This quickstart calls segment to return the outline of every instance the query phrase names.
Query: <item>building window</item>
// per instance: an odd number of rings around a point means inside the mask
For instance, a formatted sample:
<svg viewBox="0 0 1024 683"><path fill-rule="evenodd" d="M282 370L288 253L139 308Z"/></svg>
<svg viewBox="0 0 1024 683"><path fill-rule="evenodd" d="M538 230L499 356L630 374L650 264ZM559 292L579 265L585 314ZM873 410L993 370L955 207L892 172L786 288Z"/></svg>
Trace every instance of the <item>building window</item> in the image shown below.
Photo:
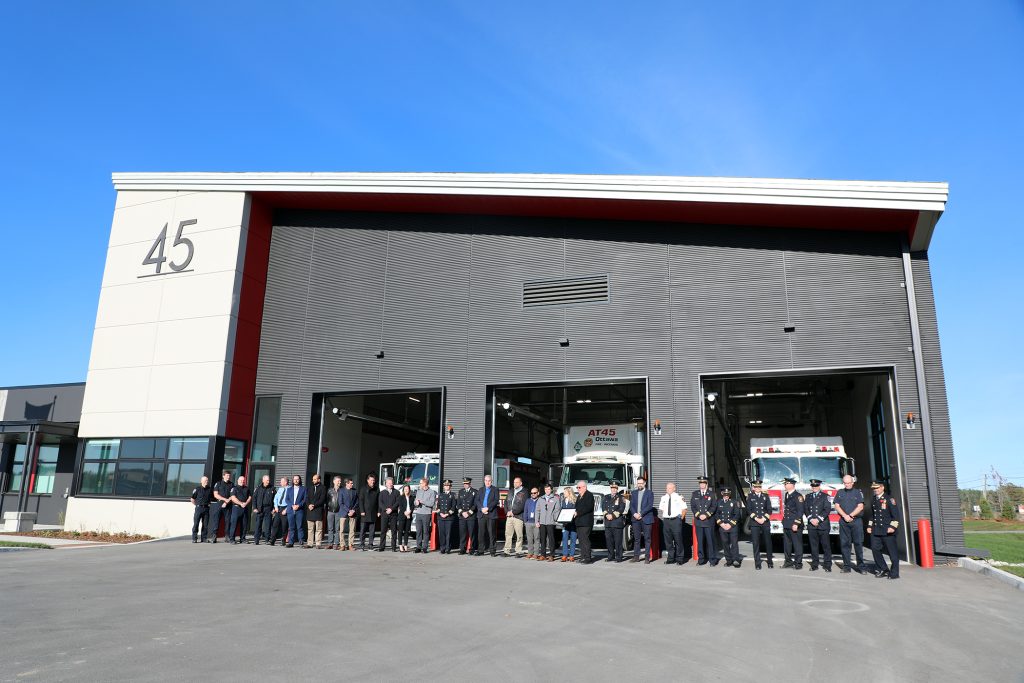
<svg viewBox="0 0 1024 683"><path fill-rule="evenodd" d="M39 494L52 494L59 453L59 445L40 445L36 465L34 482L32 493Z"/></svg>
<svg viewBox="0 0 1024 683"><path fill-rule="evenodd" d="M264 475L270 475L272 482L275 477L275 466L279 432L281 408L281 397L258 397L256 403L255 422L251 455L250 472L253 485L259 483Z"/></svg>
<svg viewBox="0 0 1024 683"><path fill-rule="evenodd" d="M228 471L232 473L232 478L235 480L244 473L244 465L245 443L241 441L233 440L226 440L225 445L223 463L223 470Z"/></svg>
<svg viewBox="0 0 1024 683"><path fill-rule="evenodd" d="M109 495L134 498L153 497L187 498L205 472L210 448L210 439L206 437L145 438L89 440L85 443L79 493L87 495Z"/></svg>
<svg viewBox="0 0 1024 683"><path fill-rule="evenodd" d="M6 490L8 492L18 492L21 486L24 474L27 450L27 446L23 444L16 444L14 447L14 454L11 473Z"/></svg>

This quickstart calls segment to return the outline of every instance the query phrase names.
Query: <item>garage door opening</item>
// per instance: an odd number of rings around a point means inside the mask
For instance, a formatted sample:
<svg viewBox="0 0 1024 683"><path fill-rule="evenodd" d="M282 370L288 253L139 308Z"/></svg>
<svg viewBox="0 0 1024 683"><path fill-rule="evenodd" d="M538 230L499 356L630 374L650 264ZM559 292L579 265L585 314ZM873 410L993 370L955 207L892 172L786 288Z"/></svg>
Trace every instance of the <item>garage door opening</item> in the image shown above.
<svg viewBox="0 0 1024 683"><path fill-rule="evenodd" d="M504 499L514 478L519 475L527 488L553 481L557 491L580 479L587 480L598 504L614 480L625 490L635 487L636 476L647 470L648 433L647 384L645 378L602 382L567 384L492 386L487 389L491 414L489 440L491 447L489 470ZM597 514L595 530L603 529L603 517Z"/></svg>
<svg viewBox="0 0 1024 683"><path fill-rule="evenodd" d="M397 487L407 483L415 490L421 477L427 477L431 487L437 490L440 483L443 410L443 390L352 394L327 394L322 396L322 415L319 460L316 468L328 484L334 476L354 479L357 487L362 486L368 474L378 475L378 484L382 486L384 477L393 476Z"/></svg>
<svg viewBox="0 0 1024 683"><path fill-rule="evenodd" d="M768 494L780 489L783 476L797 478L797 490L808 491L811 477L823 480L822 488L830 493L842 487L842 474L854 473L857 485L869 498L871 480L882 481L906 511L899 445L899 421L895 411L895 389L890 370L861 371L853 370L812 374L703 376L705 450L709 478L719 486L729 486L745 500L751 478L763 478ZM905 558L910 541L905 523L900 538L900 552ZM838 523L835 519L833 533L837 533Z"/></svg>

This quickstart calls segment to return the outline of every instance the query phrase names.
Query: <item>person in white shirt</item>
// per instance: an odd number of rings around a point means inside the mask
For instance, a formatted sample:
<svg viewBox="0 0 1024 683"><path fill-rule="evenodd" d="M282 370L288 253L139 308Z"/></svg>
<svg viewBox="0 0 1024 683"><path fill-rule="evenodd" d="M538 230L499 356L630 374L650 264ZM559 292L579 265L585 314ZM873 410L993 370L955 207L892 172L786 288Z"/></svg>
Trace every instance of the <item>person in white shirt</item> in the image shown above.
<svg viewBox="0 0 1024 683"><path fill-rule="evenodd" d="M685 564L685 550L683 544L683 520L687 507L683 498L676 493L676 486L673 482L666 483L666 493L661 498L658 509L662 523L665 549L667 553L666 565L675 563L681 565Z"/></svg>

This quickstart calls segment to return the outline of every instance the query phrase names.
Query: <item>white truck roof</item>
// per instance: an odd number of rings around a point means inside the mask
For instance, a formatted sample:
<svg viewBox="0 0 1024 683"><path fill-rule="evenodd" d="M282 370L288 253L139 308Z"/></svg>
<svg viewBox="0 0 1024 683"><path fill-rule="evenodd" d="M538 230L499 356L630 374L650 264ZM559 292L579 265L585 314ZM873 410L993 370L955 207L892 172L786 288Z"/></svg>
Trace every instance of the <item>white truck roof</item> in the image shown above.
<svg viewBox="0 0 1024 683"><path fill-rule="evenodd" d="M750 452L752 456L830 453L845 455L842 437L789 437L787 438L751 438L750 443Z"/></svg>

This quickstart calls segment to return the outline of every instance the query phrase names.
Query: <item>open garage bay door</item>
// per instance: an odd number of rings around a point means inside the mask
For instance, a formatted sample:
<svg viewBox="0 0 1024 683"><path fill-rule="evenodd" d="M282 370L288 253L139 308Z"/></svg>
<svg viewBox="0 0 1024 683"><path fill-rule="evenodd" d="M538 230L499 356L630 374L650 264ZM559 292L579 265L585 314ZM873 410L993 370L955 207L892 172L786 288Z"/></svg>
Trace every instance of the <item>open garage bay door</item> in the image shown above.
<svg viewBox="0 0 1024 683"><path fill-rule="evenodd" d="M701 377L705 402L705 448L709 478L718 486L727 485L746 494L751 476L762 478L770 495L773 487L780 488L782 476L797 478L799 490L808 490L811 477L821 479L825 490L839 489L843 473L854 472L867 501L871 495L869 485L872 480L881 480L906 511L899 436L899 422L895 410L895 387L890 370L836 370L828 372L710 376ZM905 531L911 526L904 523L899 543L905 559L911 540Z"/></svg>

